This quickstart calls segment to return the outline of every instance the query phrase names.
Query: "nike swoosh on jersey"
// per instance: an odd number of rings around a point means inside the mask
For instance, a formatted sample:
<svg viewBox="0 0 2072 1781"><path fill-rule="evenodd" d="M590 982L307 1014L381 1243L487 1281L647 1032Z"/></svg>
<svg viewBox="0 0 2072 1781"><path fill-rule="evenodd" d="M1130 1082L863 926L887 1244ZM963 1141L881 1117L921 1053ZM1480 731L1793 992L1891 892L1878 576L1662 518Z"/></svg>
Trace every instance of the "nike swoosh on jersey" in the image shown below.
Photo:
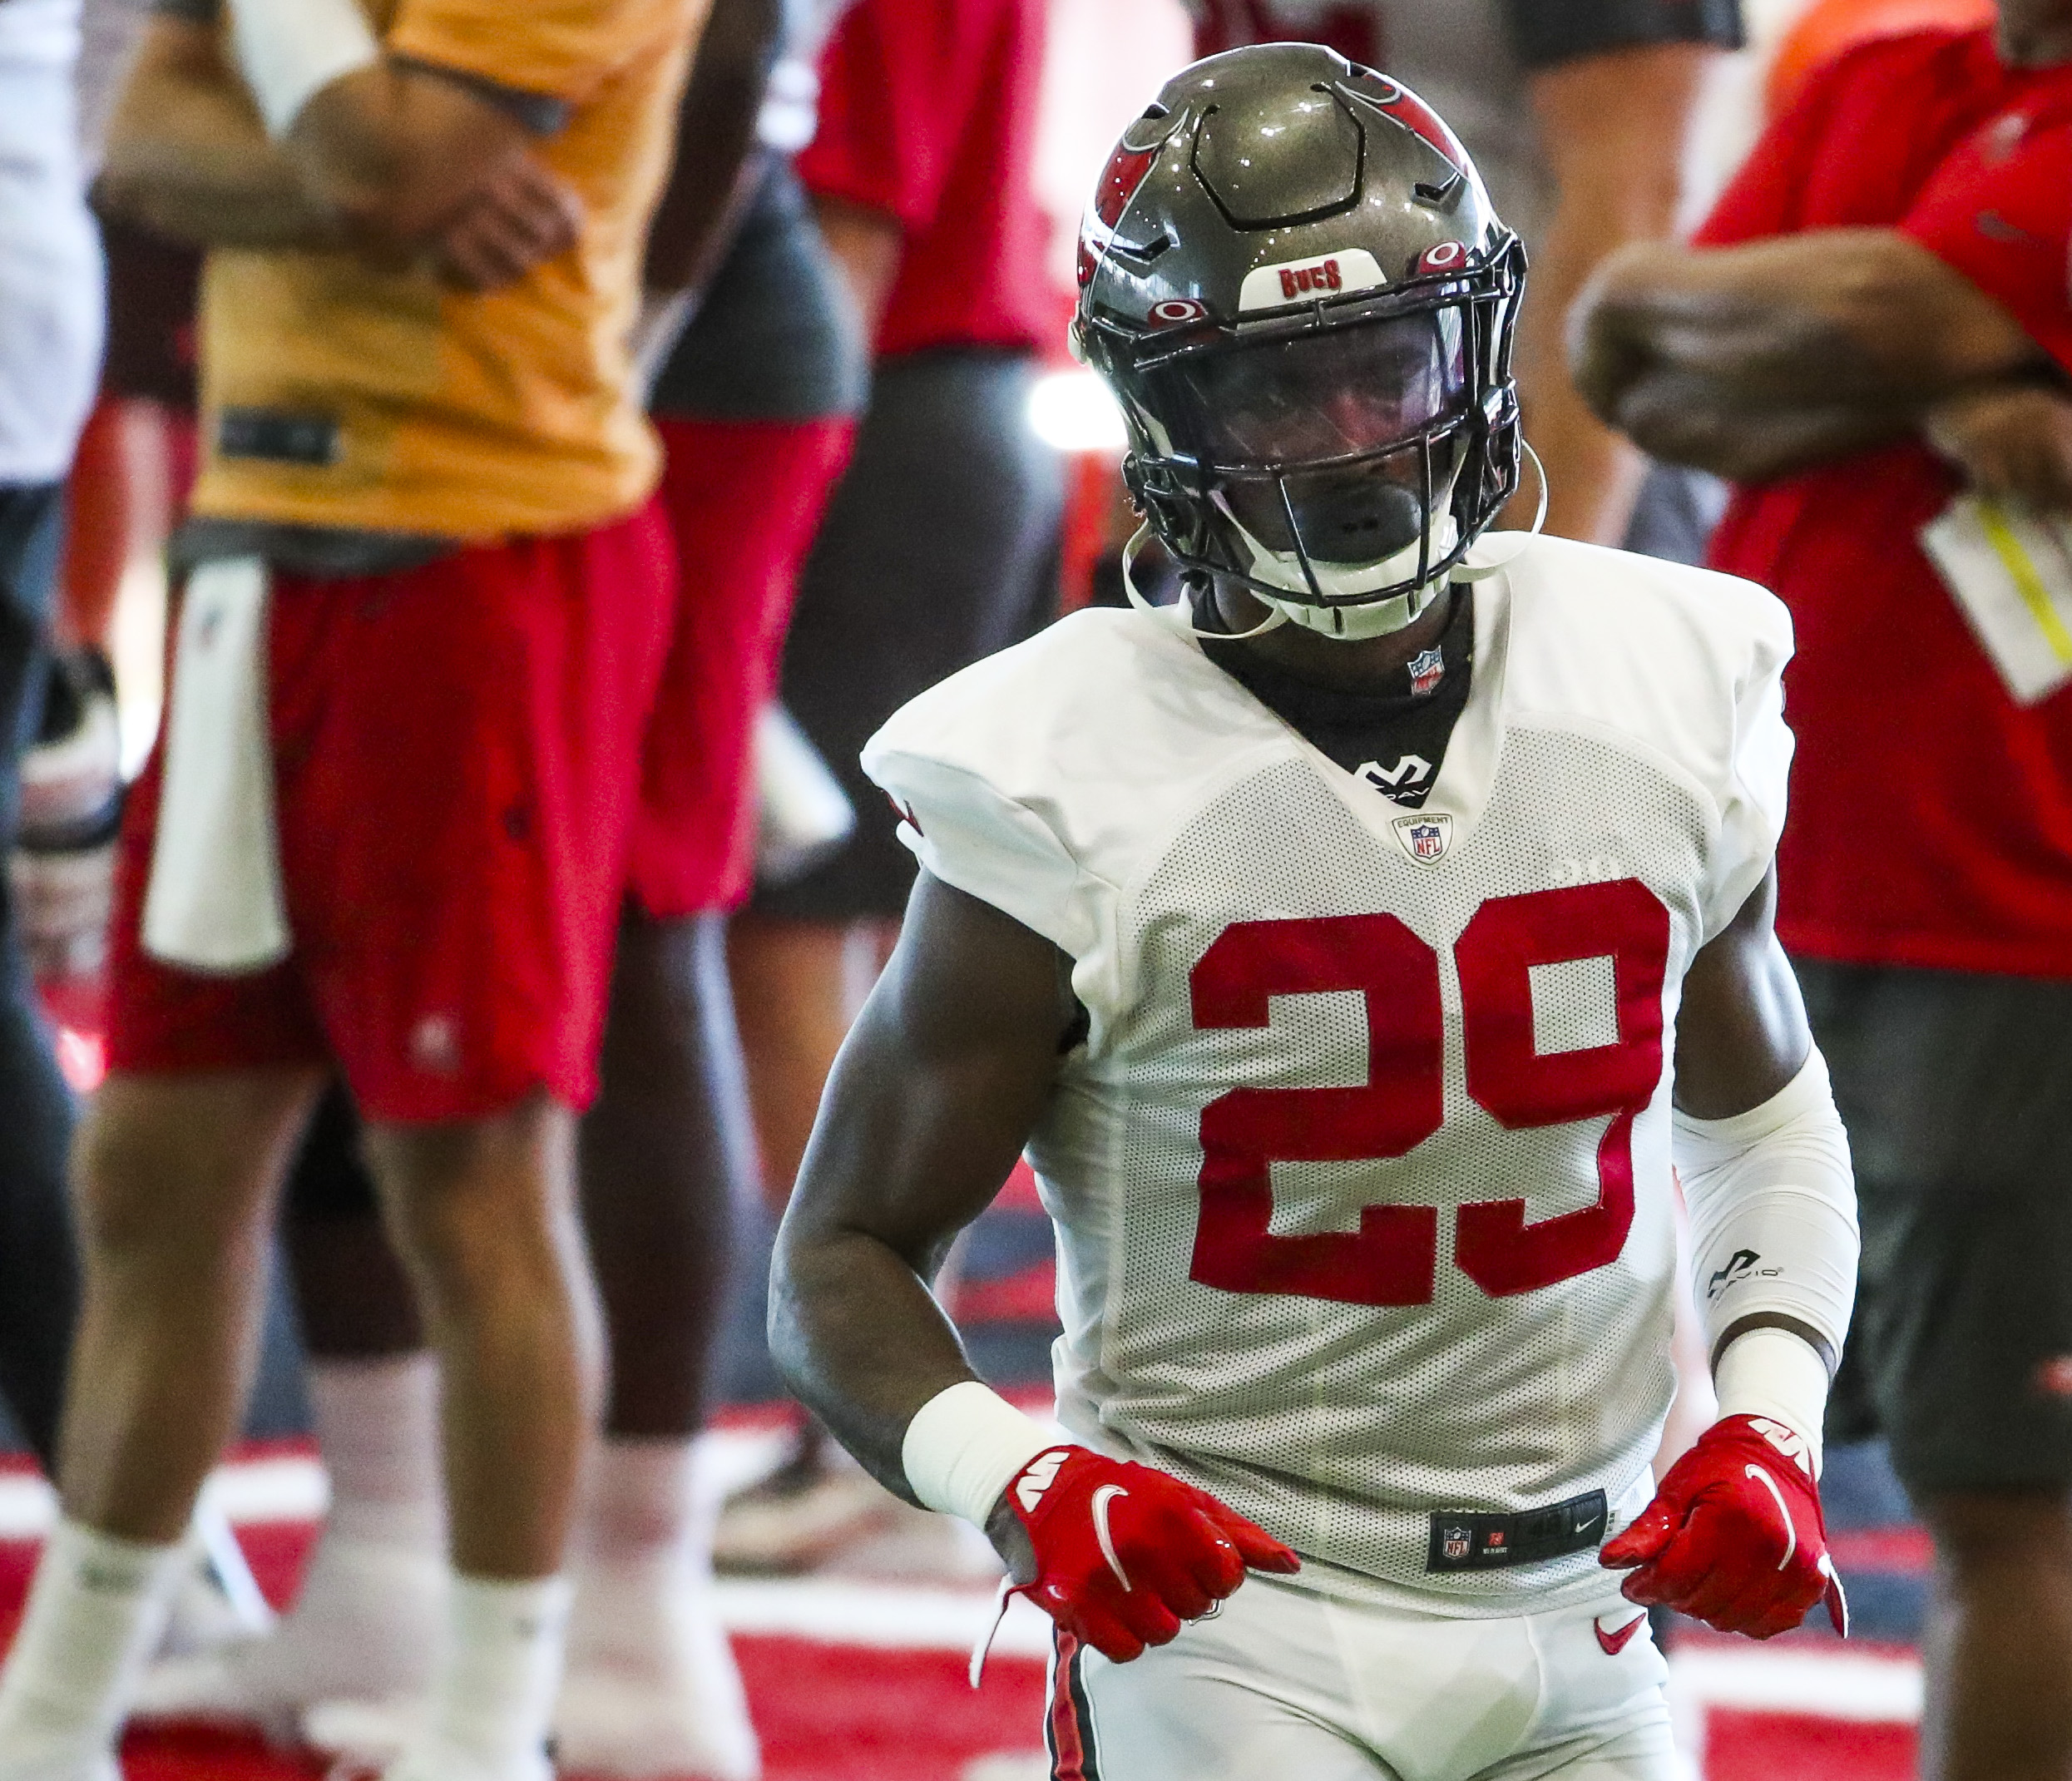
<svg viewBox="0 0 2072 1781"><path fill-rule="evenodd" d="M1593 1628L1599 1646L1606 1655L1615 1656L1623 1651L1647 1620L1647 1615L1643 1613L1612 1633L1606 1633L1600 1619L1593 1620Z"/></svg>

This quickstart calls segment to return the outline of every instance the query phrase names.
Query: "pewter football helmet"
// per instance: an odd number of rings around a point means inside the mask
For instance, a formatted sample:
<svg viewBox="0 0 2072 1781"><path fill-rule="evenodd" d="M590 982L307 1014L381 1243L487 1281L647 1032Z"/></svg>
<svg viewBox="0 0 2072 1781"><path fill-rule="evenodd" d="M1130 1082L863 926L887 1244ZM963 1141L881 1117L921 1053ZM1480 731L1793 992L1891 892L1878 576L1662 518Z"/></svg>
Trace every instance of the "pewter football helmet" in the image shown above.
<svg viewBox="0 0 2072 1781"><path fill-rule="evenodd" d="M1520 441L1511 350L1526 266L1522 244L1498 219L1471 160L1444 121L1403 85L1315 45L1268 44L1202 60L1175 77L1123 136L1098 185L1081 235L1075 350L1107 378L1123 407L1130 443L1125 477L1156 534L1190 576L1229 576L1308 628L1343 638L1383 634L1414 620L1517 487Z"/></svg>

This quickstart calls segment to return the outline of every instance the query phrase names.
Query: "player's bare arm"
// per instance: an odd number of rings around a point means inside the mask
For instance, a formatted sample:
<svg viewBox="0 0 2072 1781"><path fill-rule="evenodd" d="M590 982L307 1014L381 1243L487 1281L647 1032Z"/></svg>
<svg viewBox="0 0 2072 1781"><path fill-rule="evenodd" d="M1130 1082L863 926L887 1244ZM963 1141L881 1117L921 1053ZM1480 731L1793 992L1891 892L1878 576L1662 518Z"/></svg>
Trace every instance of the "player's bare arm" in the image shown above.
<svg viewBox="0 0 2072 1781"><path fill-rule="evenodd" d="M997 1194L1046 1103L1076 1012L1064 954L1008 916L923 873L917 885L898 947L839 1054L777 1244L770 1317L772 1352L796 1392L888 1489L914 1501L902 1461L902 1442L915 1412L940 1391L974 1377L953 1329L927 1289L952 1239Z"/></svg>
<svg viewBox="0 0 2072 1781"><path fill-rule="evenodd" d="M532 132L506 103L442 71L386 57L321 88L299 112L284 141L307 186L326 208L344 218L354 240L400 255L430 252L455 281L482 289L508 283L575 245L583 215L577 196L534 156Z"/></svg>
<svg viewBox="0 0 2072 1781"><path fill-rule="evenodd" d="M1074 1041L1081 1020L1064 952L1001 912L922 872L897 948L838 1057L777 1244L769 1316L771 1351L791 1386L879 1481L907 1500L962 1512L991 1536L1017 1582L1061 1624L1117 1660L1165 1642L1242 1581L1247 1565L1293 1571L1294 1556L1209 1497L1162 1474L1059 1442L978 1384L952 1327L927 1289L954 1236L995 1197L1051 1097L1060 1059ZM1150 1587L1115 1590L1110 1568Z"/></svg>
<svg viewBox="0 0 2072 1781"><path fill-rule="evenodd" d="M384 265L430 260L458 284L483 289L509 282L572 245L582 223L580 201L532 154L533 136L508 105L443 72L379 56L309 95L279 137L273 136L223 34L211 26L159 16L152 20L113 121L99 192L101 204L170 235L203 246L350 247Z"/></svg>
<svg viewBox="0 0 2072 1781"><path fill-rule="evenodd" d="M1913 432L1941 405L1985 390L2015 388L2048 377L2047 357L2004 308L1931 252L1895 230L1823 230L1723 249L1635 246L1609 262L1583 295L1575 314L1569 347L1576 384L1599 414L1657 455L1743 481L1764 480Z"/></svg>

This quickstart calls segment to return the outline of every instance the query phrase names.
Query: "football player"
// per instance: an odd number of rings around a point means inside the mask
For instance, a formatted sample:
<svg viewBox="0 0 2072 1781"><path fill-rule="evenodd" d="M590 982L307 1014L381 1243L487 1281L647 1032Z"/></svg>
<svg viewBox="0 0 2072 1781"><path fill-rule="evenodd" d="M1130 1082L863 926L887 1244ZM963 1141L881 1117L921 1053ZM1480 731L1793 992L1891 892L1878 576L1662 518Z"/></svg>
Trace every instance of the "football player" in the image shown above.
<svg viewBox="0 0 2072 1781"><path fill-rule="evenodd" d="M1724 577L1551 538L1482 536L1519 479L1511 348L1524 259L1451 131L1404 87L1313 46L1263 46L1208 59L1177 77L1121 140L1085 225L1075 339L1124 406L1136 498L1187 580L1176 608L1085 612L944 682L893 717L865 753L923 868L899 948L840 1058L778 1248L772 1338L792 1383L890 1488L982 1526L1058 1632L1049 1730L1057 1775L1168 1781L1227 1776L1667 1778L1674 1759L1646 1604L1763 1637L1796 1626L1817 1601L1843 1618L1817 1492L1822 1405L1852 1301L1857 1246L1848 1149L1770 914L1791 741L1780 704L1789 623L1770 595ZM978 1383L925 1282L1026 1146L1060 1232L1059 1436ZM1669 1396L1673 1160L1686 1193L1721 1417L1656 1487L1647 1467Z"/></svg>

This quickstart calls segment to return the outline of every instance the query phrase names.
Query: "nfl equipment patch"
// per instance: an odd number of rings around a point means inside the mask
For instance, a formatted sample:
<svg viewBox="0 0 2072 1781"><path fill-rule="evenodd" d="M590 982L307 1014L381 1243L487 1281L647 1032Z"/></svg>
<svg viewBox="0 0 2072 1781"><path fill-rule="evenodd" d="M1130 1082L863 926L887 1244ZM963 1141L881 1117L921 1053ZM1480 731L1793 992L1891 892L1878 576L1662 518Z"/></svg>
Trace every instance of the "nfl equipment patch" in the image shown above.
<svg viewBox="0 0 2072 1781"><path fill-rule="evenodd" d="M1451 839L1451 816L1441 813L1429 813L1396 819L1393 827L1407 853L1421 863L1435 863L1446 853Z"/></svg>
<svg viewBox="0 0 2072 1781"><path fill-rule="evenodd" d="M1427 696L1437 688L1445 675L1445 665L1441 650L1435 646L1412 656L1408 664L1412 695L1417 697Z"/></svg>

